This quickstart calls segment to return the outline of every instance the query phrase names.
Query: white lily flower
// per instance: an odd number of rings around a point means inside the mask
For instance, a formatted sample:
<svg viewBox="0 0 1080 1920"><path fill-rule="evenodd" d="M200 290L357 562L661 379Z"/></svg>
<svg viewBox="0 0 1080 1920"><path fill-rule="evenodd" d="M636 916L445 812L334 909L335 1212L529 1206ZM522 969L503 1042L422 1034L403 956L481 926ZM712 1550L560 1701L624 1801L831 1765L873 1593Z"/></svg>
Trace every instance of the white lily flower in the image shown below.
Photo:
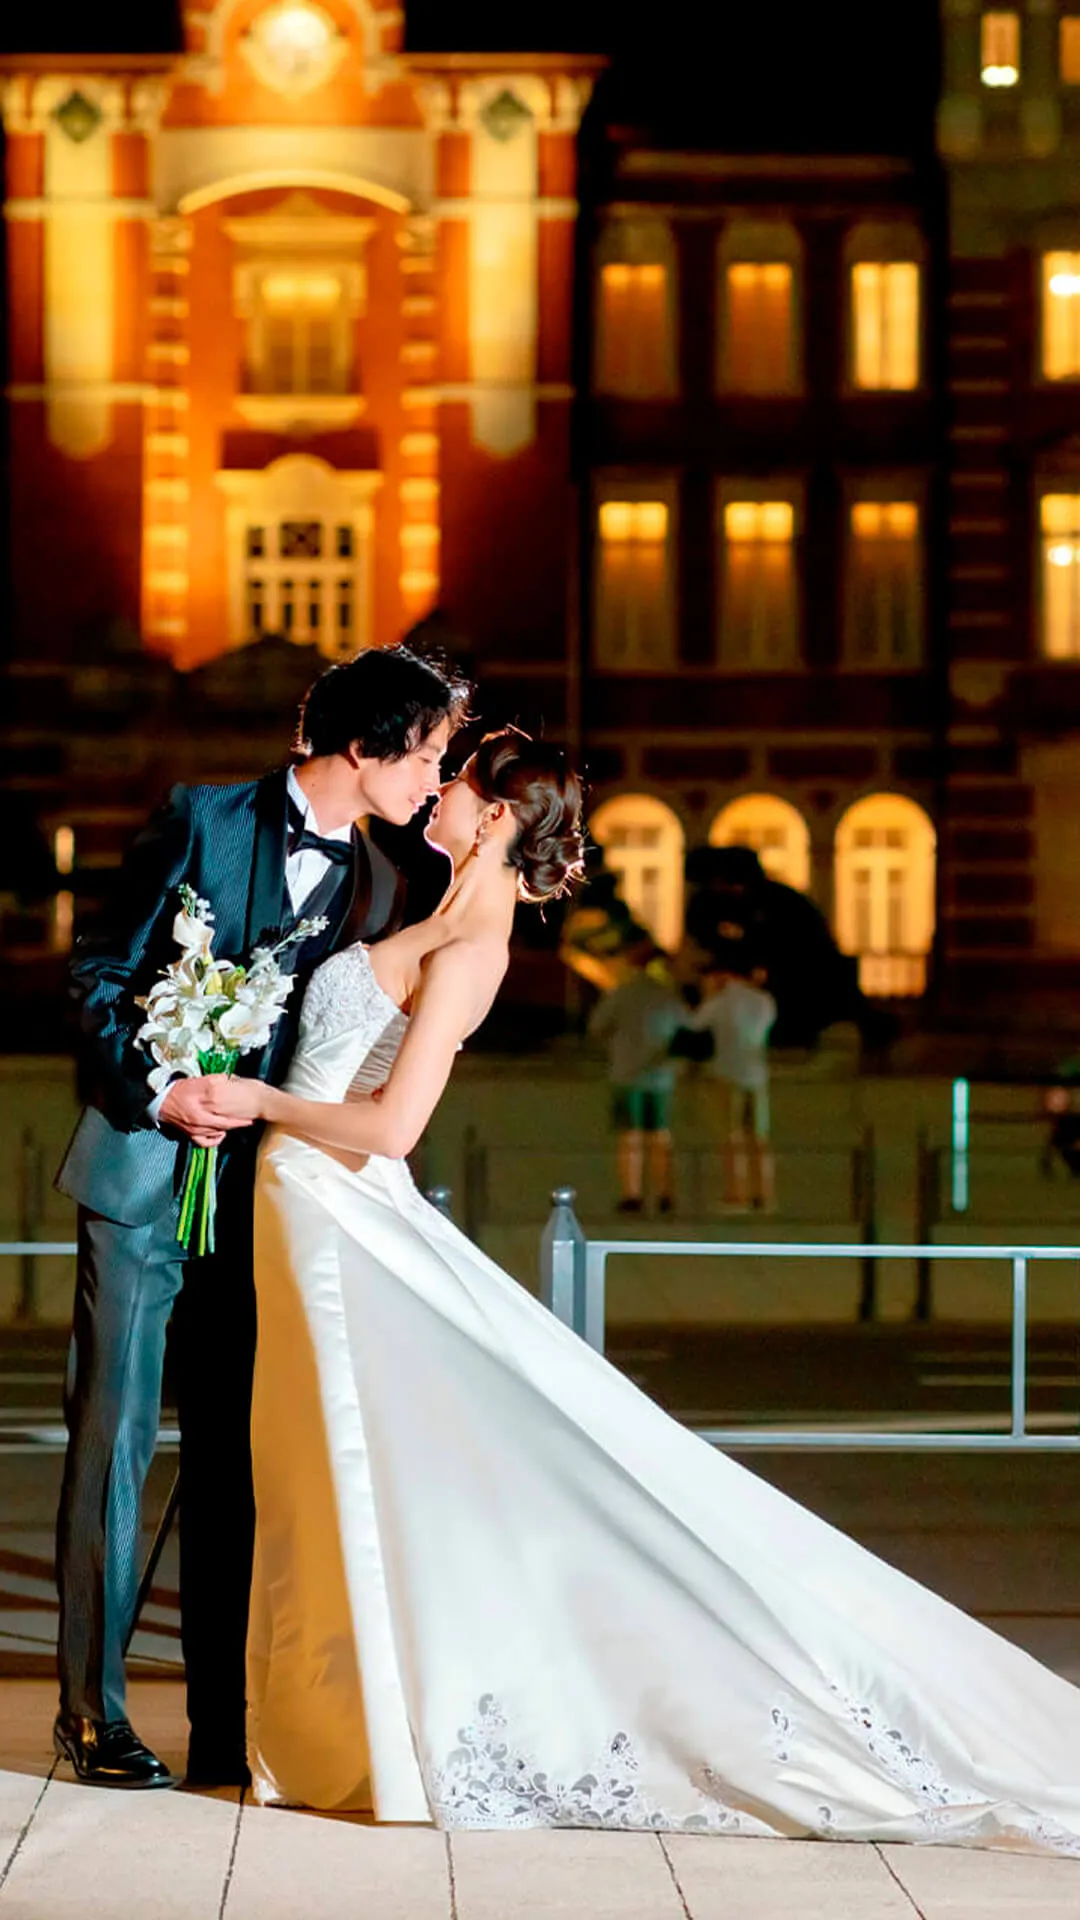
<svg viewBox="0 0 1080 1920"><path fill-rule="evenodd" d="M174 938L185 954L204 958L210 953L213 939L212 916L205 902L200 901L195 904L205 909L207 917L201 917L195 913L181 910L174 919L172 930Z"/></svg>
<svg viewBox="0 0 1080 1920"><path fill-rule="evenodd" d="M244 1053L268 1043L274 1021L268 1018L265 1010L257 1005L246 1004L239 1001L225 1009L217 1018L217 1030L230 1049L237 1049Z"/></svg>

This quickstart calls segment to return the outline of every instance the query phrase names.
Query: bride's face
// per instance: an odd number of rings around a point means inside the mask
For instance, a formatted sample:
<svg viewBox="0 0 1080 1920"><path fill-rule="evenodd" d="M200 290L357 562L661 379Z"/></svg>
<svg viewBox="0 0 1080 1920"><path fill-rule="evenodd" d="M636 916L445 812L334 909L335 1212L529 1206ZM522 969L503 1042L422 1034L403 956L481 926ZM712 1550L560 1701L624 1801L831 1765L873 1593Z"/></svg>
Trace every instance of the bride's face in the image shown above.
<svg viewBox="0 0 1080 1920"><path fill-rule="evenodd" d="M457 864L464 859L475 845L480 824L486 809L486 802L470 783L470 762L455 779L443 785L425 830L426 838L449 853Z"/></svg>

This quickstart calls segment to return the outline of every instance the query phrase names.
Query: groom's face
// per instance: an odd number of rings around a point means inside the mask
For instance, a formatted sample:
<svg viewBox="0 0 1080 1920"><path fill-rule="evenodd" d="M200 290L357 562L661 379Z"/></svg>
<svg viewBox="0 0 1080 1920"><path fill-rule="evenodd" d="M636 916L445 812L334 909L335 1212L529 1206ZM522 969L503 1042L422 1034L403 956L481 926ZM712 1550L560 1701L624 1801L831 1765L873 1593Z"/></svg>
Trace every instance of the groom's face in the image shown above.
<svg viewBox="0 0 1080 1920"><path fill-rule="evenodd" d="M395 825L405 825L423 804L439 789L442 758L449 740L449 720L444 718L433 731L415 744L401 759L394 761L364 760L359 763L363 776L365 810Z"/></svg>

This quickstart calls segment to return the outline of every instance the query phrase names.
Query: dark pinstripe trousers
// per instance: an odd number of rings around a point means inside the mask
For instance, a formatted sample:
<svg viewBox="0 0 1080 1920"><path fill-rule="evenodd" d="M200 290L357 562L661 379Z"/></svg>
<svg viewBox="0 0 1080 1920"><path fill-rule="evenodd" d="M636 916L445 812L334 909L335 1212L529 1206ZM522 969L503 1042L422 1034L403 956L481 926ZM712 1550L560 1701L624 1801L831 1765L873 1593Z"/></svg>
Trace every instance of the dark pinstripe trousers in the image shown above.
<svg viewBox="0 0 1080 1920"><path fill-rule="evenodd" d="M139 1584L141 1497L158 1429L166 1330L172 1315L170 1343L181 1425L180 1535L182 1633L192 1737L215 1749L243 1750L244 1660L254 1524L249 1432L255 1329L251 1236L254 1141L246 1137L240 1149L222 1156L215 1255L185 1261L175 1238L175 1208L142 1226L123 1226L80 1208L75 1306L65 1397L69 1442L58 1518L57 1567L60 1607L58 1656L62 1710L106 1720L125 1716L124 1652Z"/></svg>

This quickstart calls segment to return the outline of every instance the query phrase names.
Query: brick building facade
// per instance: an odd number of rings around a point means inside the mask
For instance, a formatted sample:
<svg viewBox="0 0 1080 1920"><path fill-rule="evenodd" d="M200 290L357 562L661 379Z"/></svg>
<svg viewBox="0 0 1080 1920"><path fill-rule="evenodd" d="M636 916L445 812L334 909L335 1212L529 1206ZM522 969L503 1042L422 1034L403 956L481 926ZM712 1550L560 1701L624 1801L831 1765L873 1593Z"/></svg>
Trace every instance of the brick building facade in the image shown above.
<svg viewBox="0 0 1080 1920"><path fill-rule="evenodd" d="M313 664L428 621L475 667L491 715L542 724L588 764L595 828L636 907L668 945L680 937L682 853L702 841L752 843L769 871L814 894L872 994L905 1000L926 1024L1067 1028L1080 1009L1080 175L1080 14L1073 1L984 10L966 0L912 8L908 62L836 74L835 46L784 49L764 35L719 81L595 51L449 48L374 0L223 0L186 9L183 52L5 56L11 567L6 805L75 870L46 919L5 896L10 977L45 979L35 943L67 939L71 892L89 900L127 832L169 776L237 777L272 760ZM943 53L936 99L916 19ZM901 97L917 67L924 94Z"/></svg>

